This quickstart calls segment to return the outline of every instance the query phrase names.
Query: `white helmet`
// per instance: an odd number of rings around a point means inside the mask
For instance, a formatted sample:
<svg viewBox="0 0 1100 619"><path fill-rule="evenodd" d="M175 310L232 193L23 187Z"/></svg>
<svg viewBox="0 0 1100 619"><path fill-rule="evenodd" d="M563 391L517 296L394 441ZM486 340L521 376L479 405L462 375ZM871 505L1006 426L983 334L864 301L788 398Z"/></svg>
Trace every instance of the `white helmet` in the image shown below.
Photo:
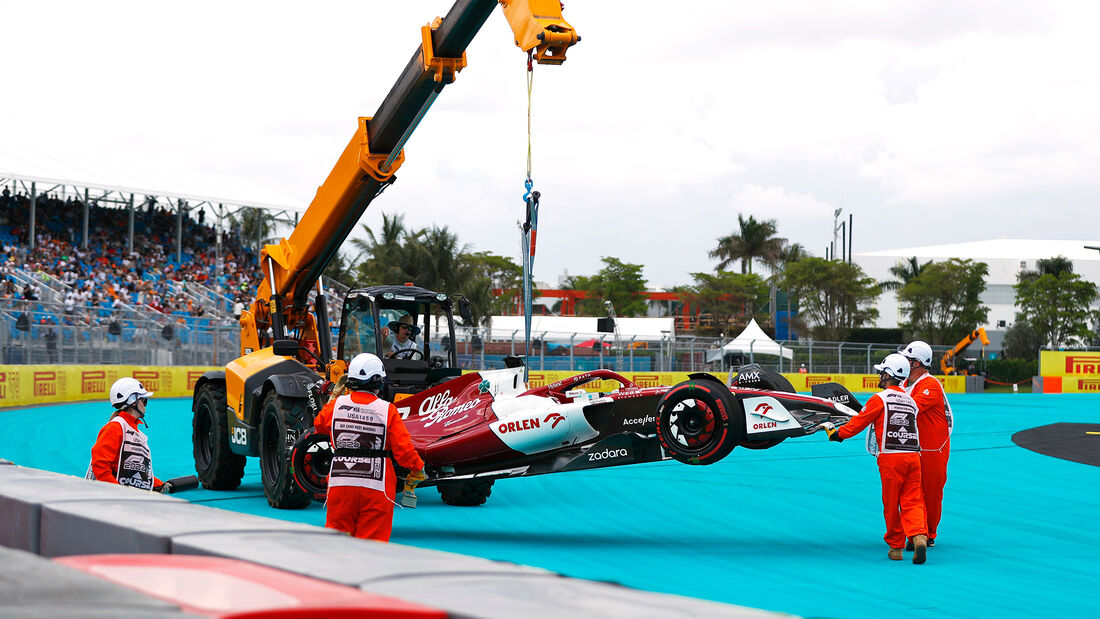
<svg viewBox="0 0 1100 619"><path fill-rule="evenodd" d="M347 376L349 381L356 381L367 382L376 377L383 379L386 375L381 359L373 353L362 353L355 356L351 361L348 367Z"/></svg>
<svg viewBox="0 0 1100 619"><path fill-rule="evenodd" d="M873 366L876 371L883 372L898 380L904 380L908 378L910 370L910 365L906 357L897 353L893 353L885 357L882 363Z"/></svg>
<svg viewBox="0 0 1100 619"><path fill-rule="evenodd" d="M907 358L916 360L926 367L930 366L932 362L933 352L930 346L925 342L917 340L912 342L900 351L900 354Z"/></svg>
<svg viewBox="0 0 1100 619"><path fill-rule="evenodd" d="M119 379L113 383L110 389L110 401L113 406L118 409L135 404L138 399L152 397L154 393L146 390L141 382L131 377L125 377Z"/></svg>

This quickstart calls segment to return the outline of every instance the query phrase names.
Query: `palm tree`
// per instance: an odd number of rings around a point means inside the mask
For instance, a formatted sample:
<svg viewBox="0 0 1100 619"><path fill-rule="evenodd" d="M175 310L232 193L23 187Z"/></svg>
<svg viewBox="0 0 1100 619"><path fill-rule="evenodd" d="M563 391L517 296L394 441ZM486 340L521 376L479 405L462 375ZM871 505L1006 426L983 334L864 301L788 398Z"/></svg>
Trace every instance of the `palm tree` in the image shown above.
<svg viewBox="0 0 1100 619"><path fill-rule="evenodd" d="M388 216L384 213L379 236L366 224L362 226L366 239L351 239L351 245L359 252L351 263L358 272L360 280L371 285L382 284L399 284L409 280L409 274L406 268L409 263L407 247L411 236L405 227L403 215Z"/></svg>
<svg viewBox="0 0 1100 619"><path fill-rule="evenodd" d="M757 220L751 215L746 219L738 213L739 232L717 239L718 246L709 252L709 257L721 259L715 270L720 271L724 270L736 261L740 261L742 274L752 273L752 261L758 258L768 265L776 264L787 240L776 236L777 230L776 220Z"/></svg>
<svg viewBox="0 0 1100 619"><path fill-rule="evenodd" d="M905 261L898 264L890 268L888 271L898 279L888 281L880 282L881 288L885 290L898 290L915 278L922 274L927 267L933 262L930 260L920 265L918 258L914 256Z"/></svg>
<svg viewBox="0 0 1100 619"><path fill-rule="evenodd" d="M1073 274L1073 262L1064 256L1058 256L1046 259L1038 259L1036 263L1037 269L1033 271L1028 270L1022 271L1018 274L1018 281L1022 282L1026 281L1031 282L1036 280L1043 275L1051 275L1057 278L1063 274Z"/></svg>

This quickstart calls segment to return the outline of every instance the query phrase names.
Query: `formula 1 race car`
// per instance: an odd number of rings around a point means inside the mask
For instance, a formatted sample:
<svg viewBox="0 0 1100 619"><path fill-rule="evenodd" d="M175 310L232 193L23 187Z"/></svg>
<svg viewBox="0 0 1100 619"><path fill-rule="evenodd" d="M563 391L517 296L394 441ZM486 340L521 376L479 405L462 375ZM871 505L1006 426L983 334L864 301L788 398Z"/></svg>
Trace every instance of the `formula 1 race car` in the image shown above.
<svg viewBox="0 0 1100 619"><path fill-rule="evenodd" d="M813 386L813 396L798 395L783 376L755 365L742 367L730 387L711 374L698 373L676 386L640 387L611 370L594 370L534 389L525 388L522 367L468 373L395 403L423 461L428 478L420 486L437 486L444 502L453 505L480 505L485 502L496 479L651 462L672 459L691 465L708 465L720 461L738 445L752 449L769 449L786 439L815 433L827 422L842 426L861 406L845 388L835 382ZM296 441L291 457L296 485L317 500L324 500L331 452L329 436L309 431ZM581 388L595 380L619 382L620 388L606 393L592 393Z"/></svg>

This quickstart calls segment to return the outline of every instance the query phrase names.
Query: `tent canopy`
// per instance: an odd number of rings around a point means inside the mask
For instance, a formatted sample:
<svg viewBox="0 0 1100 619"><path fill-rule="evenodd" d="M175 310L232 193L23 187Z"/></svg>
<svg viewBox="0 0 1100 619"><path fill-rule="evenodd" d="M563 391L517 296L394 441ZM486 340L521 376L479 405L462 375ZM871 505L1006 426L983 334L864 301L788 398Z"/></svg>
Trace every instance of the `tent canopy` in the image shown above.
<svg viewBox="0 0 1100 619"><path fill-rule="evenodd" d="M779 345L761 329L754 318L736 338L719 349L714 349L707 351L707 362L718 361L729 355L739 355L746 356L762 354L780 356L787 359L793 359L793 350Z"/></svg>

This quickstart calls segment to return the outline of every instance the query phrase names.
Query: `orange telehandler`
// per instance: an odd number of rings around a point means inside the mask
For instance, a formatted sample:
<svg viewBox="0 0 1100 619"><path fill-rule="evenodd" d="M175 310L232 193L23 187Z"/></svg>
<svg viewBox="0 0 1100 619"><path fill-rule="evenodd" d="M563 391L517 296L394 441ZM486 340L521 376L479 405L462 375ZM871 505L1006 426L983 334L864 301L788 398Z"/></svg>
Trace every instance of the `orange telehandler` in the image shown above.
<svg viewBox="0 0 1100 619"><path fill-rule="evenodd" d="M253 305L241 314L241 355L220 371L207 372L196 384L193 401L193 450L199 479L207 489L236 489L241 482L246 456L260 456L264 490L270 505L281 508L305 507L311 499L294 485L287 453L322 403L319 385L344 373L350 353L364 350L363 341L373 343L373 352L382 353L381 320L387 312L415 313L427 322L427 313L443 312L450 321L453 302L447 295L419 289L407 291L352 290L345 299L344 313L373 319L375 324L362 327L359 320L342 321L337 353L334 358L330 323L320 276L372 201L396 180L394 175L404 160L403 146L444 87L466 66L465 50L499 2L514 34L516 44L540 64L562 64L567 49L581 39L563 18L558 0L457 0L445 17L421 28L421 44L373 116L360 118L355 133L289 238L264 246L259 257L264 276ZM409 392L459 373L454 346L449 346L449 358L386 360L388 374L406 375L402 391ZM366 339L345 347L344 329L353 321ZM459 299L459 312L469 319L468 304ZM425 337L422 358L430 351Z"/></svg>
<svg viewBox="0 0 1100 619"><path fill-rule="evenodd" d="M950 350L945 352L941 360L941 370L943 375L972 375L967 369L960 369L956 368L956 356L964 350L971 344L976 341L981 341L983 348L983 359L984 357L984 347L989 345L990 341L984 328L979 327L965 337Z"/></svg>

